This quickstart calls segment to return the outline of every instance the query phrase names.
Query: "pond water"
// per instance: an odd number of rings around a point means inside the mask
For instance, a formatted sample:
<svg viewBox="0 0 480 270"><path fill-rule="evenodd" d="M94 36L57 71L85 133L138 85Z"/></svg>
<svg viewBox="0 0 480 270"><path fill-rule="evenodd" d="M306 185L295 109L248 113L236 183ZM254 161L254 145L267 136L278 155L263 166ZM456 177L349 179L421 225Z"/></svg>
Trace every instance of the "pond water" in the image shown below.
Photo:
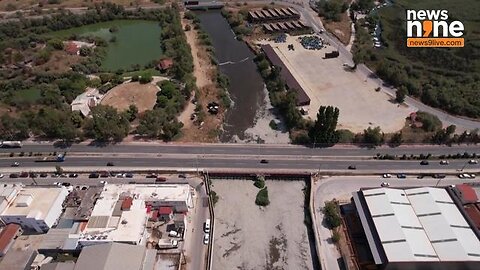
<svg viewBox="0 0 480 270"><path fill-rule="evenodd" d="M263 90L264 85L261 77L253 60L255 56L245 43L237 40L231 28L228 23L219 11L200 11L196 13L200 20L202 29L209 34L210 38L215 49L215 56L219 64L219 68L221 72L228 76L230 85L228 91L232 100L232 106L227 112L224 127L224 131L221 137L222 142L231 141L233 137L238 137L243 140L245 130L253 126L257 111L261 105L265 98Z"/></svg>
<svg viewBox="0 0 480 270"><path fill-rule="evenodd" d="M74 34L84 36L91 35L100 37L106 40L109 44L107 48L107 53L105 58L102 62L102 69L109 71L115 71L119 69L128 69L137 64L142 66L154 60L159 59L162 54L160 39L161 29L156 21L133 20L116 20L114 21L104 22L55 32L53 35L60 37L67 38ZM115 25L119 30L113 33L108 30ZM109 42L114 37L116 42Z"/></svg>

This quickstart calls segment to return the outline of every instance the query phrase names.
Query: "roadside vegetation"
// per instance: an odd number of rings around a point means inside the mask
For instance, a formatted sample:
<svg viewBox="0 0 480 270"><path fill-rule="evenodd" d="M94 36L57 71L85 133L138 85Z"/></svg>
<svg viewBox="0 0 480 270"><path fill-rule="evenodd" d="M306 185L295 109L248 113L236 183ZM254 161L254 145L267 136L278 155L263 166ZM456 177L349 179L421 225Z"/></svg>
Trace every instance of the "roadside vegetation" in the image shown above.
<svg viewBox="0 0 480 270"><path fill-rule="evenodd" d="M326 224L329 228L333 230L341 225L341 221L340 212L337 203L334 201L329 201L325 202L325 205L322 210L324 214L324 220Z"/></svg>
<svg viewBox="0 0 480 270"><path fill-rule="evenodd" d="M192 74L193 68L193 59L180 22L178 7L174 5L163 9L153 10L137 10L127 11L121 6L107 3L102 3L80 16L64 10L61 14L38 19L25 19L0 24L0 138L7 140L21 140L32 136L50 139L61 139L67 141L90 139L101 141L120 141L131 133L154 139L172 140L180 134L181 124L176 120L176 116L190 97L190 93L195 89L195 80ZM62 70L52 70L40 67L51 60L52 55L63 53L64 45L62 40L50 34L55 31L119 19L140 19L157 21L162 30L159 42L165 56L173 59L173 66L164 75L171 77L173 81L161 82L158 86L163 90L158 93L155 108L140 115L132 106L127 111L117 111L114 107L100 105L92 109L91 117L84 118L79 112L71 112L70 103L88 87L97 88L103 95L114 87L124 82L123 69L113 73L98 73L101 69L101 61L109 42L97 37L87 37L85 41L93 43L97 46L93 49L82 47L76 62ZM152 81L151 63L146 67L133 66L132 80L145 84ZM132 129L132 121L139 121L137 130ZM116 32L115 28L111 28L110 32ZM86 74L96 74L88 78ZM59 59L68 56L62 55Z"/></svg>
<svg viewBox="0 0 480 270"><path fill-rule="evenodd" d="M477 92L480 87L480 33L470 30L480 28L480 23L473 18L480 13L480 7L476 0L445 1L425 0L426 1L398 0L393 5L384 7L375 12L370 13L365 19L358 20L355 26L357 35L353 51L355 55L354 59L356 63L366 63L369 67L373 68L380 77L390 84L403 92L396 96L400 102L404 93L421 100L425 104L447 111L452 114L476 118L480 118L480 97ZM419 10L433 8L437 9L446 9L450 18L463 22L465 27L465 48L406 48L405 8ZM378 23L382 29L380 39L383 48L377 49L372 48L372 38L370 34Z"/></svg>
<svg viewBox="0 0 480 270"><path fill-rule="evenodd" d="M255 203L256 205L261 206L268 206L270 203L268 193L268 189L265 185L265 187L259 190L256 196Z"/></svg>

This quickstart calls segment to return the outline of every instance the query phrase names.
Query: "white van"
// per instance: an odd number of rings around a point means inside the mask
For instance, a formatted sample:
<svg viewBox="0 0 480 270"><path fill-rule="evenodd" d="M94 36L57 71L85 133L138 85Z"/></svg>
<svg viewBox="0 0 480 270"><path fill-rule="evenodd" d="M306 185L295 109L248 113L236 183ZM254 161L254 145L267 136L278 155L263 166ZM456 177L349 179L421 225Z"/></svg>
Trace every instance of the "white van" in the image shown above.
<svg viewBox="0 0 480 270"><path fill-rule="evenodd" d="M204 224L204 231L205 233L209 233L210 231L210 219L207 219L205 223Z"/></svg>

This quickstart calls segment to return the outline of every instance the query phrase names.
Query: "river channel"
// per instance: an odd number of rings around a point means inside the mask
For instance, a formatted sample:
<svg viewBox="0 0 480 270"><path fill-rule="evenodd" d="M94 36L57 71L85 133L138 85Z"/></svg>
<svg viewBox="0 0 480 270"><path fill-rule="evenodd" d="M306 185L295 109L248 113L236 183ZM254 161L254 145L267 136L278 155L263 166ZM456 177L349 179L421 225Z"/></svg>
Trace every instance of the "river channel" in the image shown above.
<svg viewBox="0 0 480 270"><path fill-rule="evenodd" d="M228 142L237 137L243 140L245 130L253 126L257 112L264 100L265 95L263 90L264 86L262 78L257 70L256 64L253 61L255 55L248 47L245 42L237 40L231 28L225 18L221 15L220 11L200 11L196 13L200 21L202 29L209 35L215 50L215 57L218 62L220 71L229 78L229 86L228 90L232 103L232 107L228 109L223 129L225 130L220 137L222 142Z"/></svg>

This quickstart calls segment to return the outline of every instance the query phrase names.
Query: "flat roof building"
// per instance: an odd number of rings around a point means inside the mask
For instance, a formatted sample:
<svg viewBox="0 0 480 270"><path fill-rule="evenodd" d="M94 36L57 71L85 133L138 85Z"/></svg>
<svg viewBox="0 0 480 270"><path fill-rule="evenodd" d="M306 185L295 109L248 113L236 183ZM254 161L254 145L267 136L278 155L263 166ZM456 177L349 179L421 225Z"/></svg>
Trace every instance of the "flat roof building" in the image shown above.
<svg viewBox="0 0 480 270"><path fill-rule="evenodd" d="M25 229L34 230L38 232L46 232L56 223L62 212L62 204L69 193L66 188L62 186L63 187L23 187L12 202L0 215L0 217L6 224L15 223L20 225Z"/></svg>
<svg viewBox="0 0 480 270"><path fill-rule="evenodd" d="M381 188L362 190L353 194L353 199L375 262L382 269L420 269L449 269L480 269L480 242L479 238L458 207L445 189L441 188L422 187L418 188L405 189Z"/></svg>

